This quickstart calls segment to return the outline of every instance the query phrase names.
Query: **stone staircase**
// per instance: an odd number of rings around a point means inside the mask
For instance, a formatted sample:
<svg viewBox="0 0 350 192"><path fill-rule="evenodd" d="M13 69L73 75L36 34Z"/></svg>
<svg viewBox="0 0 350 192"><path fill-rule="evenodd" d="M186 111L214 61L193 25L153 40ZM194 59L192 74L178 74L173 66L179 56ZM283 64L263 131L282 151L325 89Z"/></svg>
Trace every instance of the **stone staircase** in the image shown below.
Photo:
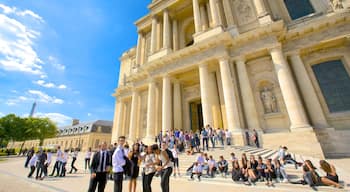
<svg viewBox="0 0 350 192"><path fill-rule="evenodd" d="M260 156L264 159L271 158L273 159L277 156L278 150L259 148L248 146L225 146L225 148L221 148L209 149L209 151L203 151L209 155L207 156L212 155L215 160L219 160L219 156L223 155L226 160L230 160L230 153L234 152L237 158L240 159L242 153L246 153L248 160L250 155L255 155L257 160L257 156ZM273 188L269 187L268 189L264 182L256 182L256 186L246 186L249 187L253 187L258 189L262 189L290 191L314 191L306 185L302 185L286 183L274 183L275 187ZM193 162L195 162L198 155L197 153L193 155L187 155L186 153L182 153L179 157L180 165L180 169L181 177L176 179L188 180L190 178L186 174L187 168L191 166ZM350 180L350 174L338 167L336 167L339 176L344 189L336 189L330 186L326 186L316 187L320 191L347 191L350 189L347 185ZM229 174L226 178L218 175L214 178L209 178L203 177L201 182L205 182L219 184L223 184L235 186L239 185L241 187L244 183L237 183L233 182ZM294 165L288 164L286 166L286 171L289 177L290 181L300 180L302 175L302 168L295 169ZM314 158L310 157L306 157L296 154L291 154L298 162L302 162L307 159L311 160L313 164L317 167L319 167L319 159ZM323 171L318 169L318 173L322 176L324 175ZM232 170L232 165L229 163L229 170Z"/></svg>

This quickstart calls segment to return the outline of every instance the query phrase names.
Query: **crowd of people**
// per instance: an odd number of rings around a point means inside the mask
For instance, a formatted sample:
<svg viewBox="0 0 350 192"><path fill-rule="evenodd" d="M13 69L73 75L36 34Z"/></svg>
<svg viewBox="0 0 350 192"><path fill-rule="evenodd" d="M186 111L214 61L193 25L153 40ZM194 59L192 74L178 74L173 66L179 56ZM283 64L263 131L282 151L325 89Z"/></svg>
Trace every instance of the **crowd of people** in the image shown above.
<svg viewBox="0 0 350 192"><path fill-rule="evenodd" d="M56 155L56 160L54 164L53 169L50 175L48 175L48 168L50 165L52 161L52 151L50 150L39 149L37 152L34 152L34 148L28 149L25 153L27 157L25 163L25 168L30 168L30 171L27 177L31 179L36 169L36 174L35 179L39 180L43 180L44 178L48 176L61 177L65 177L67 172L66 165L70 156L72 157L71 166L71 170L67 173L75 173L79 170L75 167L75 163L77 159L78 153L78 149L71 149L70 154L68 149L62 151L58 145ZM91 153L91 148L90 151Z"/></svg>
<svg viewBox="0 0 350 192"><path fill-rule="evenodd" d="M93 154L91 148L86 152L84 160L85 164L85 172L88 170L91 175L88 192L92 192L96 190L103 191L108 180L109 179L114 181L114 192L121 192L123 188L123 180L128 179L128 188L130 192L135 192L137 184L137 177L142 176L142 187L144 192L152 191L152 181L155 176L160 177L160 186L163 192L169 192L169 182L171 175L175 176L181 176L179 165L179 154L184 153L188 155L198 154L196 160L187 170L185 174L189 175L189 180L194 180L195 176L200 182L202 177L213 178L221 175L222 178L231 177L234 182L239 182L249 185L254 185L258 182L265 182L267 186L274 186L274 183L279 182L298 184L307 184L311 187L322 185L330 185L335 187L342 188L339 182L335 167L324 160L320 160L320 167L326 173L326 177L320 177L311 161L298 162L287 152L288 148L285 146L280 146L277 156L273 159L264 159L260 156L250 155L248 160L247 154L243 153L239 159L235 154L231 152L229 160L222 155L217 159L207 153L210 153L209 147L214 148L221 144L221 148L232 144L232 134L230 131L221 129L213 129L208 125L197 132L169 131L165 133L160 132L155 140L155 144L146 146L141 140L138 140L130 146L127 142L125 136L120 136L117 143L109 146L105 143L100 144L98 151ZM25 167L30 167L30 172L27 177L32 177L36 169L36 179L43 179L48 176L48 168L52 161L52 151L38 150L35 154L33 148L27 151L27 158L25 163ZM56 159L53 165L53 170L49 176L62 177L66 176L66 167L69 157L72 157L71 165L71 169L68 173L74 173L79 170L74 166L78 156L78 149L66 150L63 151L57 146ZM302 180L296 181L290 181L286 168L287 164L293 164L297 170L301 167L303 171ZM259 147L259 138L257 133L254 129L251 133L246 132L246 144L250 144Z"/></svg>

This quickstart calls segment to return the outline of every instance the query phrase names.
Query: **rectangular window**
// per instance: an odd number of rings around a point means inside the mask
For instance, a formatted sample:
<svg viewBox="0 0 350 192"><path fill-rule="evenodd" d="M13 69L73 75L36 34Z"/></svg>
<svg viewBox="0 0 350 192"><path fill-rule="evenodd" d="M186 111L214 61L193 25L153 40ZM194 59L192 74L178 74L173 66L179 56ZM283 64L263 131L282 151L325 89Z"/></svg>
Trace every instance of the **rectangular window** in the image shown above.
<svg viewBox="0 0 350 192"><path fill-rule="evenodd" d="M293 20L306 16L315 12L315 11L311 3L310 4L310 0L284 0L286 7L292 20Z"/></svg>
<svg viewBox="0 0 350 192"><path fill-rule="evenodd" d="M341 60L331 60L333 61L328 61L317 65L313 65L312 68L315 74L323 95L326 101L328 108L330 112L337 112L346 111L350 110L350 79L349 75L344 66Z"/></svg>

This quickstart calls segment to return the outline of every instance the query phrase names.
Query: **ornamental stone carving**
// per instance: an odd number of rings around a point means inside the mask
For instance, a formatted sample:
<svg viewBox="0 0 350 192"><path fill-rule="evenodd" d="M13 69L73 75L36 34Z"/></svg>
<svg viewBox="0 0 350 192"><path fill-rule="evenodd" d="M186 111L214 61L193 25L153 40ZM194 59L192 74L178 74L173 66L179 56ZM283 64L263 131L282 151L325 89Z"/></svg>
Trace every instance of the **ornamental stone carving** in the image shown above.
<svg viewBox="0 0 350 192"><path fill-rule="evenodd" d="M234 0L234 3L233 3L237 18L238 18L239 24L247 24L255 20L255 16L253 7L250 0Z"/></svg>
<svg viewBox="0 0 350 192"><path fill-rule="evenodd" d="M265 114L278 112L277 103L276 97L274 95L272 91L268 87L264 87L261 91L260 93L260 97L263 105Z"/></svg>
<svg viewBox="0 0 350 192"><path fill-rule="evenodd" d="M331 0L332 5L334 10L344 9L342 8L344 8L343 4L343 0Z"/></svg>

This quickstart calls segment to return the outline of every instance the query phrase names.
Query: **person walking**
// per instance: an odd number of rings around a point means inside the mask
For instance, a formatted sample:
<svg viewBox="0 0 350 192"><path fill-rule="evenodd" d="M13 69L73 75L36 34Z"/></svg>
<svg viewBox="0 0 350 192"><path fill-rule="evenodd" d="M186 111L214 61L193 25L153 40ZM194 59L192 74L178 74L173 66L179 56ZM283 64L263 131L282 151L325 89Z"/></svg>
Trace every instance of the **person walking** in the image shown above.
<svg viewBox="0 0 350 192"><path fill-rule="evenodd" d="M32 156L28 163L28 164L30 167L30 172L27 177L30 178L31 178L33 173L34 173L36 164L37 164L38 157L39 155L39 150L37 153Z"/></svg>
<svg viewBox="0 0 350 192"><path fill-rule="evenodd" d="M147 149L146 155L143 158L143 165L142 178L143 188L143 192L152 192L151 186L152 180L155 174L156 170L156 165L160 164L159 163L159 160L154 153L154 151L158 150L159 148L157 144L153 144L155 145L148 146Z"/></svg>
<svg viewBox="0 0 350 192"><path fill-rule="evenodd" d="M90 168L90 161L92 153L92 150L90 146L88 150L86 153L85 158L85 162L84 160L85 164L85 173L88 167L89 170Z"/></svg>
<svg viewBox="0 0 350 192"><path fill-rule="evenodd" d="M51 172L50 176L53 176L55 172L56 171L57 171L56 176L57 178L60 174L61 163L62 157L62 152L60 148L60 146L58 146L57 149L56 155L56 159L52 173Z"/></svg>
<svg viewBox="0 0 350 192"><path fill-rule="evenodd" d="M161 186L162 192L169 192L170 185L169 184L170 175L172 174L173 166L173 164L170 159L167 152L166 153L167 147L167 146L166 142L163 142L162 145L161 151L158 149L156 153L159 155L161 162L161 166L159 166L157 167L157 171L161 171Z"/></svg>
<svg viewBox="0 0 350 192"><path fill-rule="evenodd" d="M91 165L91 174L88 192L95 192L98 184L98 192L104 192L105 187L107 180L107 174L110 168L111 164L109 160L109 154L107 151L107 145L104 141L101 145L100 150L94 154Z"/></svg>
<svg viewBox="0 0 350 192"><path fill-rule="evenodd" d="M42 177L43 172L44 174L45 167L45 163L47 159L47 155L45 150L44 150L40 152L38 158L37 163L36 178L37 179L42 179L40 180L44 179Z"/></svg>
<svg viewBox="0 0 350 192"><path fill-rule="evenodd" d="M114 152L112 158L113 173L114 173L113 177L114 181L114 192L122 192L123 176L124 170L126 163L126 158L124 148L125 140L125 136L120 136L118 139L118 146Z"/></svg>
<svg viewBox="0 0 350 192"><path fill-rule="evenodd" d="M139 174L139 160L141 159L140 154L140 144L138 143L136 143L132 145L132 150L129 152L128 157L131 162L132 162L131 171L131 175L129 183L129 192L136 192L136 184L137 178Z"/></svg>
<svg viewBox="0 0 350 192"><path fill-rule="evenodd" d="M25 168L27 168L30 160L33 156L34 154L34 147L31 147L31 149L27 151L27 157L25 163Z"/></svg>
<svg viewBox="0 0 350 192"><path fill-rule="evenodd" d="M71 169L69 173L72 173L74 169L75 174L76 173L78 169L74 166L75 163L77 159L78 154L78 150L76 147L72 155Z"/></svg>
<svg viewBox="0 0 350 192"><path fill-rule="evenodd" d="M65 177L66 175L66 165L68 161L68 151L70 150L66 149L65 148L63 155L62 153L61 164L61 172L59 176L61 177Z"/></svg>

